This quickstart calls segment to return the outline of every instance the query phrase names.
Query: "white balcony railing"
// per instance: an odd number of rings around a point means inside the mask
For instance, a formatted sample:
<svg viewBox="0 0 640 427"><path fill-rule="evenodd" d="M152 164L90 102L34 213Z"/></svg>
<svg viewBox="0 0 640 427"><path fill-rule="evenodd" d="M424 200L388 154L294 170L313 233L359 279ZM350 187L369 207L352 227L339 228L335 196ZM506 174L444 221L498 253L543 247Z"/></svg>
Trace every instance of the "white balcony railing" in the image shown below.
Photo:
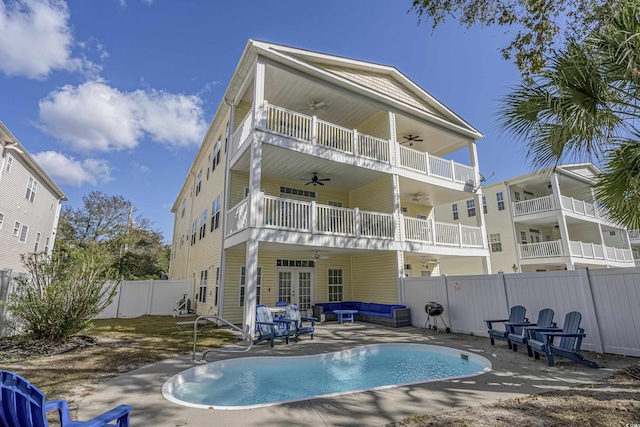
<svg viewBox="0 0 640 427"><path fill-rule="evenodd" d="M234 133L231 140L231 153L235 153L240 147L247 139L252 130L253 116L253 110L250 110L247 114Z"/></svg>
<svg viewBox="0 0 640 427"><path fill-rule="evenodd" d="M640 230L636 230L638 229L634 230L628 230L630 240L631 239L640 239Z"/></svg>
<svg viewBox="0 0 640 427"><path fill-rule="evenodd" d="M247 227L248 225L248 198L245 198L237 204L228 211L226 223L226 234L230 235Z"/></svg>
<svg viewBox="0 0 640 427"><path fill-rule="evenodd" d="M329 122L319 120L314 116L308 116L267 103L265 124L266 130L310 143L319 145L356 156L370 159L421 172L425 174L464 184L474 184L475 171L472 167L449 160L444 159L394 143L399 151L399 159L395 159L390 148L390 141L361 133L354 129L345 128ZM241 143L233 145L239 147Z"/></svg>
<svg viewBox="0 0 640 427"><path fill-rule="evenodd" d="M640 267L640 259L636 258L634 259L635 265L636 267Z"/></svg>
<svg viewBox="0 0 640 427"><path fill-rule="evenodd" d="M561 196L561 201L563 210L569 211L581 215L597 218L598 216L596 207L594 204L584 201L575 199L571 197Z"/></svg>
<svg viewBox="0 0 640 427"><path fill-rule="evenodd" d="M521 259L539 258L558 257L563 256L562 244L560 240L555 241L541 242L536 243L520 244L518 245L519 255Z"/></svg>
<svg viewBox="0 0 640 427"><path fill-rule="evenodd" d="M552 196L545 196L537 198L523 201L513 202L513 208L514 216L524 215L542 212L550 211L554 209L554 205Z"/></svg>
<svg viewBox="0 0 640 427"><path fill-rule="evenodd" d="M611 261L629 263L634 262L633 256L631 250L611 247L595 243L587 243L579 241L569 241L569 246L570 256L576 258ZM554 241L523 244L518 245L520 259L559 257L567 255L564 251L560 240Z"/></svg>

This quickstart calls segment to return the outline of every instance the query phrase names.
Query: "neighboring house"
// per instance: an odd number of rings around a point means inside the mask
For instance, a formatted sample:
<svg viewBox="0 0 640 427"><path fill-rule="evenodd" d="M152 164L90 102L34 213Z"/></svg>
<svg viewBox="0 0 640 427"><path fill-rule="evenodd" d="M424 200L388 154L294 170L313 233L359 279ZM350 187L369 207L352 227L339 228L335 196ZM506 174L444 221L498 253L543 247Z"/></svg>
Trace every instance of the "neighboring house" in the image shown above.
<svg viewBox="0 0 640 427"><path fill-rule="evenodd" d="M635 266L640 267L640 230L634 229L636 230L629 230L629 235L632 252L635 264Z"/></svg>
<svg viewBox="0 0 640 427"><path fill-rule="evenodd" d="M29 154L25 148L0 121L0 269L10 269L14 272L23 272L24 268L21 259L21 255L30 252L51 252L55 239L61 205L67 198L63 192Z"/></svg>
<svg viewBox="0 0 640 427"><path fill-rule="evenodd" d="M625 228L611 221L606 213L595 200L593 186L600 171L591 163L561 165L554 170L546 169L483 187L483 207L491 255L492 271L517 272L548 271L586 267L592 268L631 267L635 265L630 247L629 236ZM462 200L455 203L436 207L436 218L441 221L452 221L452 216L459 215L458 223L467 223L467 205L471 200ZM468 269L467 275L480 272Z"/></svg>
<svg viewBox="0 0 640 427"><path fill-rule="evenodd" d="M399 72L396 68L252 40L249 41L171 211L175 214L170 271L170 279L194 278L194 296L198 314L216 313L233 322L253 326L256 303L274 305L276 301L295 302L305 311L317 302L352 300L385 303L403 303L400 281L404 275L438 274L438 262L444 259L473 260L488 273L490 269L488 248L481 212L472 225L462 227L450 222L434 222L432 207L471 195L480 200L479 175L475 141L483 135ZM470 158L467 165L440 157L462 149Z"/></svg>

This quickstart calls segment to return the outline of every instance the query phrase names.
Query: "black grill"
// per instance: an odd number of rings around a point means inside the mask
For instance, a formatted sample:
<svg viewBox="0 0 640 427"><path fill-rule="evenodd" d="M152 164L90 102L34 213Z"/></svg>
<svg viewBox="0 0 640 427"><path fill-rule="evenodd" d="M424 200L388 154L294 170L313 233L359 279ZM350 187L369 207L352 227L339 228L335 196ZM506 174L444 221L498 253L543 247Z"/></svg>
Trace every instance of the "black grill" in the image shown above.
<svg viewBox="0 0 640 427"><path fill-rule="evenodd" d="M425 305L425 312L430 316L440 316L444 311L444 307L440 304L436 302L430 302Z"/></svg>
<svg viewBox="0 0 640 427"><path fill-rule="evenodd" d="M425 329L431 329L435 330L439 333L439 329L437 323L439 318L448 334L451 330L444 321L441 316L444 311L444 307L436 301L430 301L425 306L425 311L427 314L427 319L425 323ZM434 321L432 326L431 321Z"/></svg>

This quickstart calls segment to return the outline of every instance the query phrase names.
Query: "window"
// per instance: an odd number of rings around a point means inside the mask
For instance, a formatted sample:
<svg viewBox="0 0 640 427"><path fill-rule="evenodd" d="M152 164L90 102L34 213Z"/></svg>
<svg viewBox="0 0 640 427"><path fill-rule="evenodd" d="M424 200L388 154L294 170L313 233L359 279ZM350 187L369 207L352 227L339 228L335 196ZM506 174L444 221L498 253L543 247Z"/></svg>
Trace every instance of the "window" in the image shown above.
<svg viewBox="0 0 640 427"><path fill-rule="evenodd" d="M206 234L207 216L207 209L205 209L203 213L201 215L199 233L199 239L200 239L204 238Z"/></svg>
<svg viewBox="0 0 640 427"><path fill-rule="evenodd" d="M23 224L21 230L20 235L20 239L19 237L20 242L26 242L27 237L28 233L28 226Z"/></svg>
<svg viewBox="0 0 640 427"><path fill-rule="evenodd" d="M50 239L50 237L46 237L45 242L44 252L47 253L48 253L49 249Z"/></svg>
<svg viewBox="0 0 640 427"><path fill-rule="evenodd" d="M209 154L207 162L207 180L208 180L210 175L211 161L211 154Z"/></svg>
<svg viewBox="0 0 640 427"><path fill-rule="evenodd" d="M406 207L401 207L401 213L408 213L408 208Z"/></svg>
<svg viewBox="0 0 640 427"><path fill-rule="evenodd" d="M421 277L430 277L431 275L431 271L429 270L421 270Z"/></svg>
<svg viewBox="0 0 640 427"><path fill-rule="evenodd" d="M182 203L181 213L181 217L183 218L185 214L186 208L186 198L185 198Z"/></svg>
<svg viewBox="0 0 640 427"><path fill-rule="evenodd" d="M221 201L221 197L219 194L214 200L212 203L212 208L211 227L211 231L213 231L219 227L220 225L220 219Z"/></svg>
<svg viewBox="0 0 640 427"><path fill-rule="evenodd" d="M343 269L328 269L328 301L330 302L343 301L344 289L344 280Z"/></svg>
<svg viewBox="0 0 640 427"><path fill-rule="evenodd" d="M476 216L475 203L476 202L472 199L466 201L468 216L468 217L472 217Z"/></svg>
<svg viewBox="0 0 640 427"><path fill-rule="evenodd" d="M458 212L458 207L457 203L454 203L453 205L452 203L453 220L458 220L459 217Z"/></svg>
<svg viewBox="0 0 640 427"><path fill-rule="evenodd" d="M330 206L339 207L343 207L343 203L338 201L330 201L329 199L328 204Z"/></svg>
<svg viewBox="0 0 640 427"><path fill-rule="evenodd" d="M427 215L421 214L416 214L416 218L419 219L426 220L428 219Z"/></svg>
<svg viewBox="0 0 640 427"><path fill-rule="evenodd" d="M239 302L239 306L244 306L245 296L246 274L246 267L241 265L240 276L240 289ZM257 287L256 300L256 304L260 304L261 300L261 289L262 267L258 265L257 276Z"/></svg>
<svg viewBox="0 0 640 427"><path fill-rule="evenodd" d="M504 201L502 192L497 192L496 194L498 210L501 211L505 209Z"/></svg>
<svg viewBox="0 0 640 427"><path fill-rule="evenodd" d="M316 191L304 190L295 188L280 186L280 195L282 196L299 199L303 200L316 199ZM290 197L292 196L298 196L296 197Z"/></svg>
<svg viewBox="0 0 640 427"><path fill-rule="evenodd" d="M514 199L517 201L521 201L521 196L519 192L517 191L515 191L514 194Z"/></svg>
<svg viewBox="0 0 640 427"><path fill-rule="evenodd" d="M33 177L29 177L28 184L26 192L26 199L33 203L35 196L38 183L37 182Z"/></svg>
<svg viewBox="0 0 640 427"><path fill-rule="evenodd" d="M521 242L523 244L527 244L527 239L525 230L520 232Z"/></svg>
<svg viewBox="0 0 640 427"><path fill-rule="evenodd" d="M195 195L197 196L201 190L202 176L202 170L200 170L197 176L196 182Z"/></svg>
<svg viewBox="0 0 640 427"><path fill-rule="evenodd" d="M490 245L491 252L502 252L501 237L500 233L494 233L496 234L491 234L489 235Z"/></svg>
<svg viewBox="0 0 640 427"><path fill-rule="evenodd" d="M406 277L411 277L412 275L412 264L404 264L405 276Z"/></svg>
<svg viewBox="0 0 640 427"><path fill-rule="evenodd" d="M11 172L12 165L14 160L12 156L7 156L7 162L5 166L5 171L7 174Z"/></svg>
<svg viewBox="0 0 640 427"><path fill-rule="evenodd" d="M483 196L482 199L483 209L483 213L486 214L488 213L487 205L486 196Z"/></svg>
<svg viewBox="0 0 640 427"><path fill-rule="evenodd" d="M4 214L0 213L0 229L2 229L2 227L4 220Z"/></svg>
<svg viewBox="0 0 640 427"><path fill-rule="evenodd" d="M13 234L13 236L18 236L19 234L21 223L17 221L16 221L14 225Z"/></svg>
<svg viewBox="0 0 640 427"><path fill-rule="evenodd" d="M39 232L37 232L35 242L34 248L34 252L38 252L39 244L40 243L41 233Z"/></svg>
<svg viewBox="0 0 640 427"><path fill-rule="evenodd" d="M198 220L194 221L192 225L191 240L191 245L194 245L196 242L196 232L198 228Z"/></svg>
<svg viewBox="0 0 640 427"><path fill-rule="evenodd" d="M216 270L215 288L214 303L215 306L218 306L219 298L219 293L220 273L220 267L217 267Z"/></svg>
<svg viewBox="0 0 640 427"><path fill-rule="evenodd" d="M208 278L208 270L203 270L201 271L200 280L198 298L198 302L205 303L206 301L207 284Z"/></svg>
<svg viewBox="0 0 640 427"><path fill-rule="evenodd" d="M220 161L221 141L221 139L219 138L214 148L212 160L212 165L211 172L215 171L216 168Z"/></svg>

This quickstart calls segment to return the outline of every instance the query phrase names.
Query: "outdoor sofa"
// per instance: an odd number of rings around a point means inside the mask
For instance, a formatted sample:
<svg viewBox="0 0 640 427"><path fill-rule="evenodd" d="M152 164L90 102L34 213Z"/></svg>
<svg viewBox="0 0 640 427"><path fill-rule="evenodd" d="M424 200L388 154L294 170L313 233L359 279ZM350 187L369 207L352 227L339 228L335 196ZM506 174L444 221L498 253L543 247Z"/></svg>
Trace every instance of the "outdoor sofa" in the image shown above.
<svg viewBox="0 0 640 427"><path fill-rule="evenodd" d="M357 314L354 314L355 320L370 323L378 324L391 327L411 326L410 309L404 305L392 304L384 304L354 301L343 301L340 302L316 303L313 309L313 316L318 319L322 319L324 314L324 320L337 320L337 315L332 310L357 310Z"/></svg>

